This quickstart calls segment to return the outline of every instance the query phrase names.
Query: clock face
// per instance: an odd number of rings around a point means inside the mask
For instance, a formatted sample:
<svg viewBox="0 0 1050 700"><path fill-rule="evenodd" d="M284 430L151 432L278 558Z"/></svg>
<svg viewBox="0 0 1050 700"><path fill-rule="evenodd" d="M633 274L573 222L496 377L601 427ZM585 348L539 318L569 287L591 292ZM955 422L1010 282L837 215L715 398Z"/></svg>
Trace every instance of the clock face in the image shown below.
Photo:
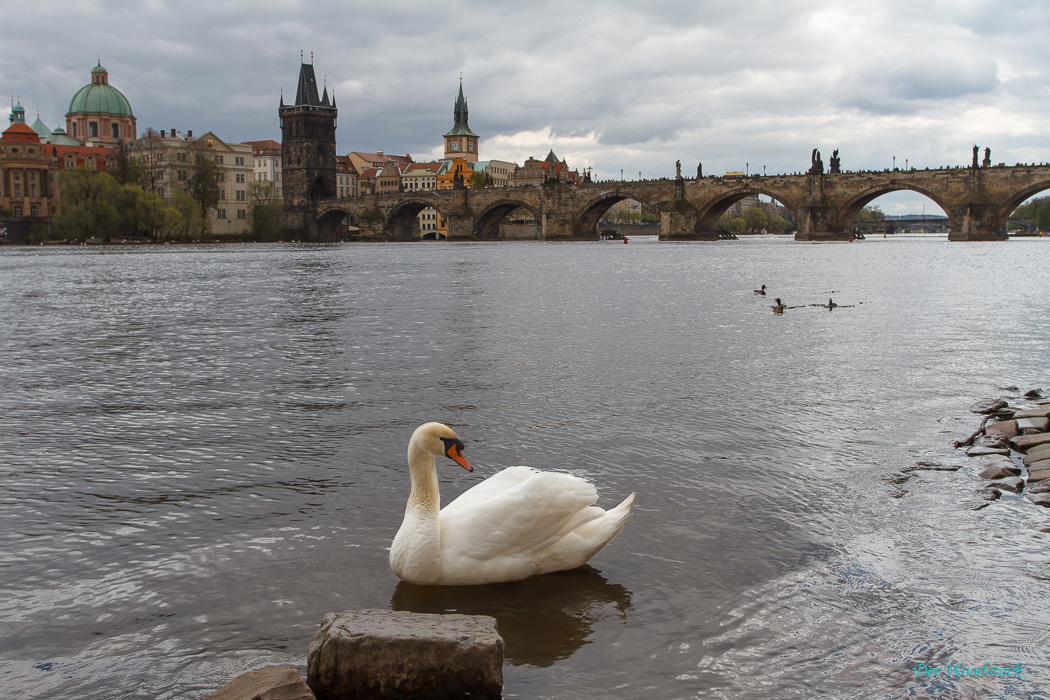
<svg viewBox="0 0 1050 700"><path fill-rule="evenodd" d="M455 152L459 151L460 145L458 142L453 142L451 145L451 150Z"/></svg>

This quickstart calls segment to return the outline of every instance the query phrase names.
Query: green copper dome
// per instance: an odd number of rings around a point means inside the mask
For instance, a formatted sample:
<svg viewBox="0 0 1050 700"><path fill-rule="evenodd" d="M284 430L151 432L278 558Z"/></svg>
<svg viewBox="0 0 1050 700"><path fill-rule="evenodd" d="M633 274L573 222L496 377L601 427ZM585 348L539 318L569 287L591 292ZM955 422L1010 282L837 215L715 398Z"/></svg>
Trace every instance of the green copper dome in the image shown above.
<svg viewBox="0 0 1050 700"><path fill-rule="evenodd" d="M69 107L68 114L86 113L91 114L105 114L121 116L134 116L128 101L121 92L108 84L108 73L100 64L91 70L92 82L79 90L72 99Z"/></svg>

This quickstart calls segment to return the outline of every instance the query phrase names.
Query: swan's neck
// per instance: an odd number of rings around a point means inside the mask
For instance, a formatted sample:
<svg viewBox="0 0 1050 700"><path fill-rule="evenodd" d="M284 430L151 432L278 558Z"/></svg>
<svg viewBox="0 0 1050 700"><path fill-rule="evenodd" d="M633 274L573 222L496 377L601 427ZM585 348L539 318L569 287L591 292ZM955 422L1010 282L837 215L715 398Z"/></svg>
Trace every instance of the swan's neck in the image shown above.
<svg viewBox="0 0 1050 700"><path fill-rule="evenodd" d="M410 468L411 490L402 524L391 546L390 563L395 573L404 580L419 584L432 584L439 580L441 575L441 539L439 522L440 498L434 455L410 445L408 455Z"/></svg>

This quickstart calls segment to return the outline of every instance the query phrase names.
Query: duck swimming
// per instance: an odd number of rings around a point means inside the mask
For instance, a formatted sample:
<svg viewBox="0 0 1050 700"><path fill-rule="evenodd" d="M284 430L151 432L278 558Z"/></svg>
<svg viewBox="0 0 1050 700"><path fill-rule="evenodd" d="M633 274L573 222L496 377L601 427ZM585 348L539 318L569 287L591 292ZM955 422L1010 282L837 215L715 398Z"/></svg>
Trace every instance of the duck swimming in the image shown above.
<svg viewBox="0 0 1050 700"><path fill-rule="evenodd" d="M390 547L390 565L396 576L409 583L423 585L472 585L515 581L541 574L581 567L619 533L630 519L635 493L608 511L593 505L598 498L595 486L579 477L564 473L541 471L525 466L508 467L465 492L441 509L435 457L445 455L470 471L474 471L463 455L464 444L450 427L433 421L417 428L410 438L408 450L411 489L403 521Z"/></svg>
<svg viewBox="0 0 1050 700"><path fill-rule="evenodd" d="M763 284L760 289L753 290L753 293L756 294L762 295L766 295L766 285Z"/></svg>
<svg viewBox="0 0 1050 700"><path fill-rule="evenodd" d="M782 302L780 298L776 298L773 300L777 303L772 307L774 314L782 314L787 306Z"/></svg>

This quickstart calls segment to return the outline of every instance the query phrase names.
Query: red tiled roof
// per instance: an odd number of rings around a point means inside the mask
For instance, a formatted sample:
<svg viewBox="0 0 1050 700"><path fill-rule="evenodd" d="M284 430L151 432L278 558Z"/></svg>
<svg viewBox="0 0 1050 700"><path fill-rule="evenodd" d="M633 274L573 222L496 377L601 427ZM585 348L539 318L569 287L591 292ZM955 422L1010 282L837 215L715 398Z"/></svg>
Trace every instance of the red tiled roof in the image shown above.
<svg viewBox="0 0 1050 700"><path fill-rule="evenodd" d="M2 140L7 141L40 143L39 136L35 130L28 126L22 123L14 123L2 133Z"/></svg>

